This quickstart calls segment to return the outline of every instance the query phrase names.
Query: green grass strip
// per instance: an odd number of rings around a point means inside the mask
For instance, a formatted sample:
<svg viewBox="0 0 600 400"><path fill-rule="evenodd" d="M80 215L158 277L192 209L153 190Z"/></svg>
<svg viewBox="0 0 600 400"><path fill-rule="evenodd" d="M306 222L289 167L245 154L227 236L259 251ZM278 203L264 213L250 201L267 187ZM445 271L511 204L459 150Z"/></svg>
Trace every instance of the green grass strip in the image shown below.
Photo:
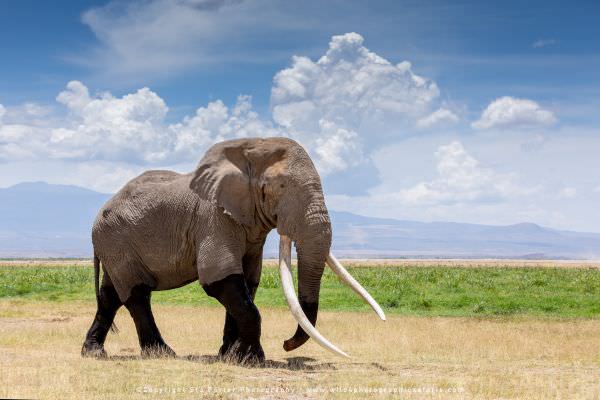
<svg viewBox="0 0 600 400"><path fill-rule="evenodd" d="M600 270L591 268L466 268L431 266L422 267L387 267L349 268L350 272L373 296L388 314L432 316L486 316L529 315L555 317L572 317L595 318L600 317ZM33 267L7 266L0 268L0 298L42 301L94 301L93 272L92 267L70 266L47 266ZM368 311L369 307L327 269L322 282L320 309L334 311ZM153 302L167 304L208 305L219 305L216 301L206 295L196 282L179 289L153 293ZM286 307L281 289L277 270L273 268L264 268L256 302L258 306Z"/></svg>

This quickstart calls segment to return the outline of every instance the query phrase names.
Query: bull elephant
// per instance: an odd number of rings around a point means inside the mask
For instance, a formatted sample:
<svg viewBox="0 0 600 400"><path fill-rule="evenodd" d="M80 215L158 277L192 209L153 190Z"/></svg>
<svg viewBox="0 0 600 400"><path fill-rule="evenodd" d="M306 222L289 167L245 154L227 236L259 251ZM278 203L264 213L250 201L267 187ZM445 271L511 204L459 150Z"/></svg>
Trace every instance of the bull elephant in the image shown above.
<svg viewBox="0 0 600 400"><path fill-rule="evenodd" d="M229 355L237 359L263 361L265 356L260 343L261 317L253 301L261 276L263 246L268 232L276 228L280 236L280 274L285 297L299 326L293 336L284 342L284 349L288 351L298 348L311 337L324 347L340 355L347 355L324 338L315 328L319 301L320 282L326 263L384 319L383 311L373 299L350 275L330 253L332 230L319 176L306 151L295 141L286 138L244 139L221 142L210 148L193 172L184 174L168 171L148 171L130 181L102 207L92 227L97 311L82 348L82 356L105 357L104 342L119 306L125 305L134 321L143 355L176 355L163 339L154 320L150 301L152 291L174 289L198 280L207 294L217 299L226 309L223 343L218 355ZM291 276L291 241L296 245L298 260L298 298L295 293ZM101 285L99 279L101 266L103 270Z"/></svg>

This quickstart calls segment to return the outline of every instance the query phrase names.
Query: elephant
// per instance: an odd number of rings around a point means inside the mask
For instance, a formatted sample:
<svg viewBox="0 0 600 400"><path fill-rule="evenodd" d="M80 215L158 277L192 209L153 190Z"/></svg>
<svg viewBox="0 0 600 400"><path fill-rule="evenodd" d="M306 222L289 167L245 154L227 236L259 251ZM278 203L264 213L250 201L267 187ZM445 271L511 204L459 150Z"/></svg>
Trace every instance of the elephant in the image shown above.
<svg viewBox="0 0 600 400"><path fill-rule="evenodd" d="M177 288L198 280L206 293L225 307L223 342L217 355L238 360L265 361L264 352L260 343L261 317L254 301L261 275L264 242L269 232L275 228L280 236L279 270L285 298L298 325L292 337L284 342L284 349L289 352L304 344L310 337L329 350L344 357L348 355L326 339L316 330L321 278L326 264L385 320L382 309L360 284L350 275L331 253L332 230L319 175L306 150L294 140L282 137L237 139L217 143L208 150L193 172L185 174L161 170L148 171L131 180L100 209L92 228L94 276L97 310L82 347L82 356L105 357L104 343L118 309L124 304L135 323L142 356L175 356L175 352L164 342L155 322L151 307L151 292ZM296 246L298 265L298 297L295 292L291 272L291 242Z"/></svg>

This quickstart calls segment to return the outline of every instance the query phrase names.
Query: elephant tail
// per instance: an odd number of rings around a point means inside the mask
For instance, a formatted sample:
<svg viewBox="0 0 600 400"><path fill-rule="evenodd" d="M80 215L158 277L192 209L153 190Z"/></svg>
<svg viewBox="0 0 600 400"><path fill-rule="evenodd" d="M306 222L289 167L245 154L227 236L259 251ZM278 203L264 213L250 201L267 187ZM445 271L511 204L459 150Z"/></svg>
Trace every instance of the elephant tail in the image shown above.
<svg viewBox="0 0 600 400"><path fill-rule="evenodd" d="M100 268L100 260L95 253L94 256L93 260L94 266L94 277L95 291L96 299L99 306L99 288Z"/></svg>
<svg viewBox="0 0 600 400"><path fill-rule="evenodd" d="M96 254L94 254L93 262L94 266L94 278L95 290L96 298L98 306L100 306L100 292L100 282L99 284L100 276L100 260ZM113 320L113 322L110 329L112 333L118 333L119 331L118 327L116 325Z"/></svg>

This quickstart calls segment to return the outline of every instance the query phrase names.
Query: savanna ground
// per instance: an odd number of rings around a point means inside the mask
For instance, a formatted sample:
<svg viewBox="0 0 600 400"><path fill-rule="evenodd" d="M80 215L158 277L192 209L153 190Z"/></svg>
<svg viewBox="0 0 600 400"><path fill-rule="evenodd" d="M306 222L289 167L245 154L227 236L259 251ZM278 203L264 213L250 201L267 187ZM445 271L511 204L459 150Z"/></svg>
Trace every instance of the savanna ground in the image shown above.
<svg viewBox="0 0 600 400"><path fill-rule="evenodd" d="M506 261L444 261L436 260L369 262L361 260L350 263L350 271L380 303L389 317L384 323L328 271L323 279L318 329L353 358L346 360L332 355L311 342L288 354L281 345L295 330L295 322L285 305L276 270L266 263L256 301L263 318L262 343L269 361L259 368L218 361L214 355L219 347L224 310L202 292L197 283L172 291L155 293L153 300L155 315L164 338L178 354L177 359L140 359L134 324L125 309L120 310L116 322L120 332L109 334L106 345L109 360L82 359L79 355L80 347L95 310L92 269L88 261L59 260L31 261L0 261L0 397L37 398L387 398L533 398L600 398L600 270L597 264Z"/></svg>

